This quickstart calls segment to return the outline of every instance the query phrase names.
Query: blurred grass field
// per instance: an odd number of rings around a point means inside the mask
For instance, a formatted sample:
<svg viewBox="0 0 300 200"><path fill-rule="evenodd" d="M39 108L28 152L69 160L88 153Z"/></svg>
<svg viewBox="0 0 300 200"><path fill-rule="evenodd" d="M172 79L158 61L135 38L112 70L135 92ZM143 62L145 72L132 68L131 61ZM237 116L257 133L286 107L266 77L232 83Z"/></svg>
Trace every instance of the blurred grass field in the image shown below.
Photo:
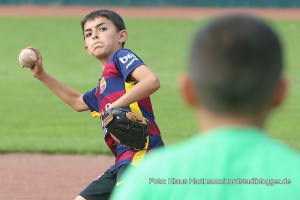
<svg viewBox="0 0 300 200"><path fill-rule="evenodd" d="M97 81L101 74L101 69L99 63L85 52L80 23L81 18L7 18L0 18L1 29L0 36L1 40L0 51L1 55L0 66L0 152L32 152L55 153L82 153L87 154L108 153L109 151L103 140L103 136L100 126L99 119L93 119L88 112L77 113L61 101L55 96L38 81L31 77L29 69L20 69L18 62L18 54L22 48L31 45L38 47L42 53L46 71L64 83L78 90L82 93L96 86ZM182 141L194 135L198 128L193 114L183 103L178 88L178 77L184 70L187 63L187 55L191 39L198 27L203 24L205 20L129 19L124 19L129 31L129 38L125 47L130 49L137 53L150 68L159 76L162 88L151 97L157 121L163 135L164 141L168 145ZM298 102L300 98L300 46L300 21L292 20L272 20L270 22L283 38L284 45L286 52L286 75L290 81L291 88L287 99L283 107L275 111L266 129L275 137L287 143L300 150L300 106Z"/></svg>

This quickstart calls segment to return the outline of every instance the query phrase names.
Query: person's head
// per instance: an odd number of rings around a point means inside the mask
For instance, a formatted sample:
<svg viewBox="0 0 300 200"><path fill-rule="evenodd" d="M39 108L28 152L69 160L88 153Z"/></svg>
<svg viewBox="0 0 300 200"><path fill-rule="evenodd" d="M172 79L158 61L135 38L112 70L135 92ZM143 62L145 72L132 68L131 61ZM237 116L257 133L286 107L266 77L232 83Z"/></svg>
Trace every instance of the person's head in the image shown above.
<svg viewBox="0 0 300 200"><path fill-rule="evenodd" d="M124 47L128 34L123 20L121 16L114 11L108 10L102 9L104 10L97 10L90 13L83 18L81 22L81 25L85 42L85 47L88 52L96 57L107 56L106 54L114 53L110 51L115 51Z"/></svg>
<svg viewBox="0 0 300 200"><path fill-rule="evenodd" d="M192 45L190 55L189 72L191 80L189 84L193 91L187 91L187 95L193 97L190 103L203 106L211 113L221 116L225 115L242 116L257 116L280 104L285 93L286 85L282 78L283 58L281 46L279 39L275 32L265 23L258 19L250 16L240 15L229 15L217 18L211 22L197 33ZM183 89L189 90L187 86Z"/></svg>

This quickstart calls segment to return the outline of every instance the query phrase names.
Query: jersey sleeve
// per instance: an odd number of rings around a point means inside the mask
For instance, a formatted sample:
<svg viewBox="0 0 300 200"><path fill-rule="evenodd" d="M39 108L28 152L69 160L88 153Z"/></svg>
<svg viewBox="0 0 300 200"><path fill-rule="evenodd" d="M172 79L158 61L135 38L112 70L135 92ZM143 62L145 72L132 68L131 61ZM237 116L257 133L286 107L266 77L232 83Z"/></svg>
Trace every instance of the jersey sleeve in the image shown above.
<svg viewBox="0 0 300 200"><path fill-rule="evenodd" d="M94 111L99 112L98 104L98 100L96 96L97 88L97 87L87 92L83 95L83 99L84 101L88 106L92 113Z"/></svg>
<svg viewBox="0 0 300 200"><path fill-rule="evenodd" d="M130 50L126 49L122 49L115 54L114 61L116 64L117 69L121 72L124 78L124 81L128 81L130 78L130 74L138 67L142 65L144 65L143 61L134 53Z"/></svg>

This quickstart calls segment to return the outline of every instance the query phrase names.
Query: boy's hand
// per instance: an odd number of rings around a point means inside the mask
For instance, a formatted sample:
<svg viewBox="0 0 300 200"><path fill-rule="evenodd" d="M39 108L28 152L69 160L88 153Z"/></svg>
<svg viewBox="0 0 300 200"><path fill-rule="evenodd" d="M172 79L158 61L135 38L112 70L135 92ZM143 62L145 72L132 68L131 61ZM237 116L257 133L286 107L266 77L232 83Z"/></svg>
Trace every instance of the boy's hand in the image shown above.
<svg viewBox="0 0 300 200"><path fill-rule="evenodd" d="M32 49L36 53L37 57L36 59L34 58L30 58L31 60L34 64L35 65L31 68L31 72L32 76L37 78L42 74L44 73L43 65L42 60L42 56L38 49L34 47L31 46L26 48Z"/></svg>
<svg viewBox="0 0 300 200"><path fill-rule="evenodd" d="M106 111L102 117L102 121L104 126L107 130L112 136L115 141L120 143L125 146L137 150L145 150L148 136L149 121L147 119L128 110L120 108L111 108Z"/></svg>

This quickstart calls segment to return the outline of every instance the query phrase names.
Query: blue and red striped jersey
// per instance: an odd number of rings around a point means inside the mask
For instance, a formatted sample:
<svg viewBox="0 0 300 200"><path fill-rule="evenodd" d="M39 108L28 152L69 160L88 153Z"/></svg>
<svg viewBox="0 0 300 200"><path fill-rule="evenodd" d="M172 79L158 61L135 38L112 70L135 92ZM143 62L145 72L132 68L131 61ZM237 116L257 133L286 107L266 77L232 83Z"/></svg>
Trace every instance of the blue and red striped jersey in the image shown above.
<svg viewBox="0 0 300 200"><path fill-rule="evenodd" d="M118 99L132 88L137 82L131 77L131 73L138 67L145 64L135 53L127 49L121 49L113 54L108 61L98 82L98 86L84 94L83 99L93 114L98 113L97 117L102 115L101 114L105 113L109 105ZM146 150L140 151L135 151L120 144L114 141L110 134L106 133L103 127L104 137L105 141L112 152L115 156L115 164L109 170L114 171L122 165L127 164L135 165L144 158L145 154L150 150L158 147L162 147L164 144L161 137L159 128L155 122L155 119L151 103L150 97L147 97L131 104L125 108L143 116L147 118L150 122L149 131L149 137Z"/></svg>

